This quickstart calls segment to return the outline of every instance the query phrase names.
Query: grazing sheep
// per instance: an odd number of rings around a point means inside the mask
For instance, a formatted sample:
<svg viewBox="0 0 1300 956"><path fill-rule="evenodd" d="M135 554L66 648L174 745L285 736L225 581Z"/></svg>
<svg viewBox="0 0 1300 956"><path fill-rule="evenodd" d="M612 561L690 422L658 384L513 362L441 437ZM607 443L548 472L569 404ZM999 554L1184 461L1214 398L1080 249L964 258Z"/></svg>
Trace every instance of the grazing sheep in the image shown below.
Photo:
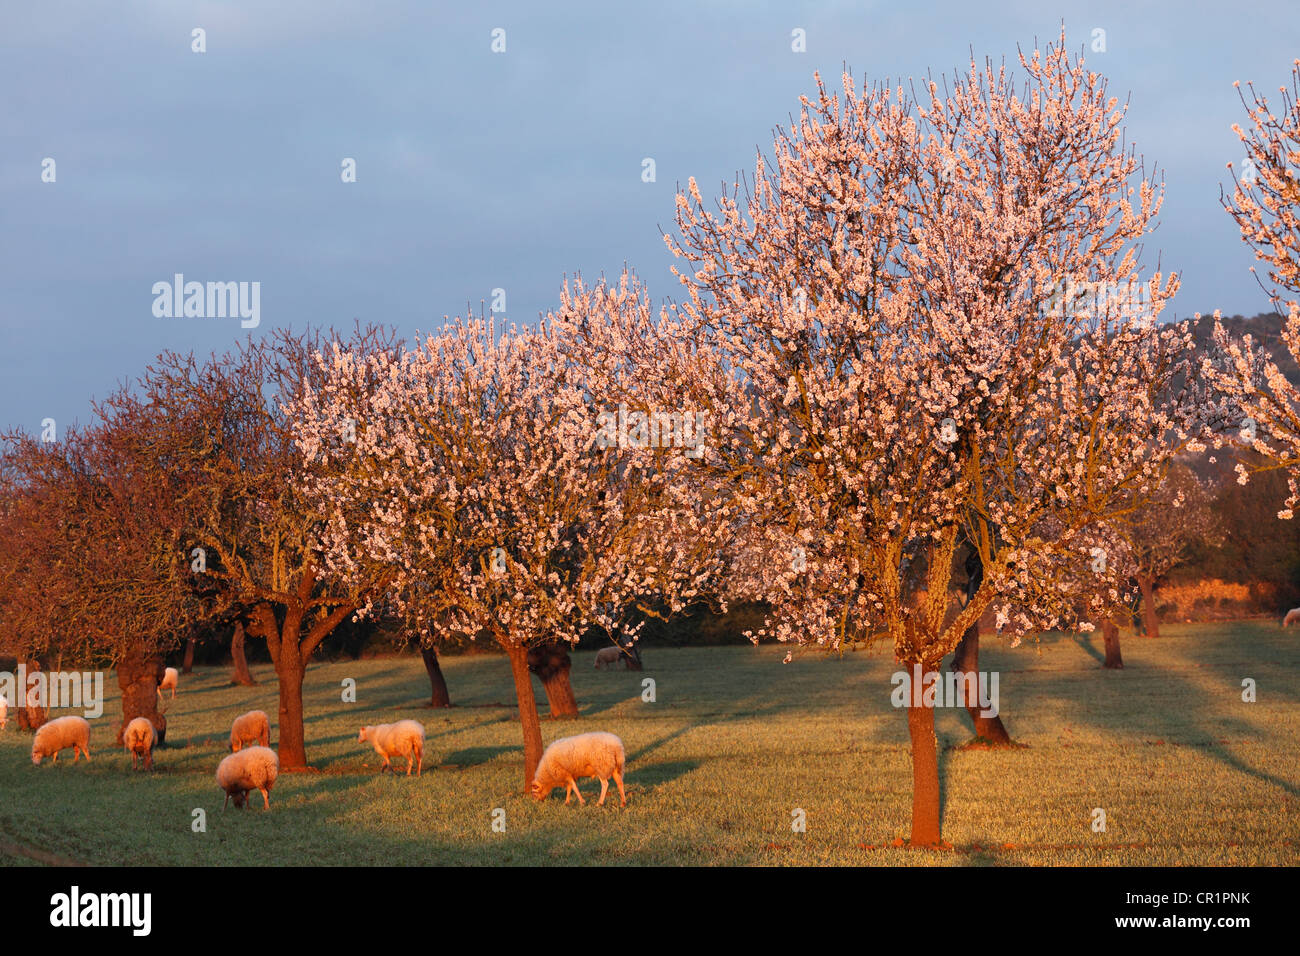
<svg viewBox="0 0 1300 956"><path fill-rule="evenodd" d="M152 753L157 741L157 733L152 723L146 717L137 717L129 722L123 733L123 742L125 750L131 754L133 769L137 769L139 758L143 756L143 765L146 770L152 770Z"/></svg>
<svg viewBox="0 0 1300 956"><path fill-rule="evenodd" d="M237 809L246 807L248 792L255 790L260 791L264 799L264 808L269 810L269 792L278 777L279 761L274 751L264 746L251 746L224 758L217 768L216 779L219 786L226 794L225 809L233 797Z"/></svg>
<svg viewBox="0 0 1300 956"><path fill-rule="evenodd" d="M1300 608L1293 608L1286 613L1283 623L1283 627L1289 626L1295 623L1300 623Z"/></svg>
<svg viewBox="0 0 1300 956"><path fill-rule="evenodd" d="M611 646L600 649L596 654L594 668L597 669L604 669L615 666L621 661L626 668L627 664L627 657L620 648Z"/></svg>
<svg viewBox="0 0 1300 956"><path fill-rule="evenodd" d="M422 762L425 739L425 730L419 722L412 720L402 720L395 723L361 727L358 742L371 742L376 752L380 754L383 760L380 770L391 769L390 756L405 756L408 761L407 775L409 776L413 764L417 766L417 776L422 775Z"/></svg>
<svg viewBox="0 0 1300 956"><path fill-rule="evenodd" d="M170 667L166 667L163 678L158 685L157 692L160 699L164 690L171 689L171 700L174 700L178 684L179 674L176 668Z"/></svg>
<svg viewBox="0 0 1300 956"><path fill-rule="evenodd" d="M601 794L596 806L603 805L608 788L608 778L613 776L620 794L620 806L626 806L623 776L625 754L622 742L616 735L605 732L593 732L556 740L544 752L532 784L533 796L538 800L545 799L555 787L566 786L566 806L572 793L577 795L580 804L586 804L577 784L577 777L591 777L601 780Z"/></svg>
<svg viewBox="0 0 1300 956"><path fill-rule="evenodd" d="M252 710L236 718L232 724L229 747L232 752L238 752L246 744L256 743L263 747L269 747L269 721L266 713L260 710Z"/></svg>
<svg viewBox="0 0 1300 956"><path fill-rule="evenodd" d="M32 760L34 765L39 765L43 757L49 756L56 764L59 751L70 747L74 749L74 765L81 754L90 760L89 743L90 723L82 717L66 716L47 722L37 730L32 748Z"/></svg>

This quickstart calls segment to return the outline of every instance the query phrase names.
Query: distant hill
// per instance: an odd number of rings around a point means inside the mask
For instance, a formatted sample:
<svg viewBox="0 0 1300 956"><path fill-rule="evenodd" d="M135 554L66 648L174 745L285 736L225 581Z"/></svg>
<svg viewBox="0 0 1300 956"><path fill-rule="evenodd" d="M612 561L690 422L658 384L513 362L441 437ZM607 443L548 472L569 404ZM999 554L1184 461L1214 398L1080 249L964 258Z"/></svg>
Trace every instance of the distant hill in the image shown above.
<svg viewBox="0 0 1300 956"><path fill-rule="evenodd" d="M1265 312L1249 317L1240 315L1222 316L1222 323L1232 337L1240 338L1248 334L1262 347L1271 353L1273 360L1292 384L1300 384L1300 367L1289 353L1280 335L1284 317L1274 312ZM1200 320L1192 320L1194 336L1199 353L1207 351L1212 344L1214 322L1212 314L1203 314Z"/></svg>

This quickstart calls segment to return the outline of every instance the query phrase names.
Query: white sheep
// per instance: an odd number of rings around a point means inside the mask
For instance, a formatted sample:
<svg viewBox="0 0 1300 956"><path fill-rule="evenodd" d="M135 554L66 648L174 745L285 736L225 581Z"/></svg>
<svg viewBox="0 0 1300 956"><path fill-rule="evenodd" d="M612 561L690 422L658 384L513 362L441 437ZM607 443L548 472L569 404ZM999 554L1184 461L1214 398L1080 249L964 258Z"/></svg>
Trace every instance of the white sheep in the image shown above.
<svg viewBox="0 0 1300 956"><path fill-rule="evenodd" d="M164 672L164 676L157 689L157 694L161 700L163 691L167 689L171 689L171 700L174 700L179 678L179 674L176 668L171 667L167 667Z"/></svg>
<svg viewBox="0 0 1300 956"><path fill-rule="evenodd" d="M238 752L246 744L256 743L263 747L269 747L269 720L265 712L258 710L252 710L237 717L232 724L229 747L232 752Z"/></svg>
<svg viewBox="0 0 1300 956"><path fill-rule="evenodd" d="M544 800L556 786L566 786L565 804L569 803L571 793L577 795L580 804L586 804L577 784L577 778L590 777L601 780L601 794L596 806L603 805L608 788L608 778L613 776L620 794L620 806L626 806L623 776L625 754L622 742L616 735L605 732L592 732L556 740L545 750L534 777L531 789L536 800Z"/></svg>
<svg viewBox="0 0 1300 956"><path fill-rule="evenodd" d="M409 776L413 763L417 766L417 776L422 775L422 762L425 739L425 730L419 722L412 720L402 720L395 723L361 727L358 742L371 742L375 750L384 759L379 772L391 768L390 758L394 756L405 756L408 761L407 775Z"/></svg>
<svg viewBox="0 0 1300 956"><path fill-rule="evenodd" d="M37 730L32 747L32 760L34 765L39 765L43 757L52 757L52 762L57 763L58 752L69 747L74 749L74 765L81 754L90 760L89 743L90 723L82 717L66 716L49 721Z"/></svg>
<svg viewBox="0 0 1300 956"><path fill-rule="evenodd" d="M264 799L264 808L269 810L269 792L277 779L279 768L278 756L273 750L262 746L251 746L224 758L217 768L216 779L219 786L226 794L225 809L233 797L236 808L246 807L248 793L254 790L260 791Z"/></svg>
<svg viewBox="0 0 1300 956"><path fill-rule="evenodd" d="M621 661L626 668L627 664L627 657L625 653L617 647L610 646L601 648L597 653L595 657L594 669L604 669L615 666Z"/></svg>
<svg viewBox="0 0 1300 956"><path fill-rule="evenodd" d="M1300 608L1293 608L1286 613L1283 623L1283 627L1286 627L1296 623L1300 622Z"/></svg>
<svg viewBox="0 0 1300 956"><path fill-rule="evenodd" d="M146 718L142 716L135 718L129 722L123 733L123 742L125 750L131 754L133 769L137 769L139 758L143 757L144 769L148 770L152 769L152 752L157 742L157 732L152 723Z"/></svg>

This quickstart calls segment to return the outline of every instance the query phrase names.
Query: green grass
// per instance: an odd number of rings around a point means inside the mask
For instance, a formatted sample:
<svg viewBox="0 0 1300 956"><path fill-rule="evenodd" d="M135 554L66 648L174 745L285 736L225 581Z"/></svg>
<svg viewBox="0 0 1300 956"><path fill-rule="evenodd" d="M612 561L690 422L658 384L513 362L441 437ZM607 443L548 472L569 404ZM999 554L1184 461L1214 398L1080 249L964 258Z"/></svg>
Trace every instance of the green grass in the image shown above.
<svg viewBox="0 0 1300 956"><path fill-rule="evenodd" d="M1279 630L1275 623L1169 626L1159 641L1124 635L1125 671L1100 670L1100 638L1049 635L1040 648L1006 649L986 640L980 664L1001 673L1002 716L1023 750L960 750L971 733L964 712L939 711L944 834L954 851L909 851L889 845L908 833L911 785L905 718L888 704L893 661L886 655L802 653L783 666L784 646L646 650L646 672L593 672L591 652L575 654L573 681L583 712L578 721L542 722L545 740L596 728L620 734L628 752L629 807L593 806L598 784L583 782L588 806L564 806L559 790L541 805L522 795L522 744L505 660L494 656L447 658L443 665L456 708L444 712L423 708L429 688L418 656L312 665L307 674L308 755L317 772L283 774L273 790L271 812L225 810L213 777L233 716L255 706L276 715L274 674L262 666L258 688L230 688L225 668L195 668L168 713L168 746L158 750L153 774L131 773L128 756L110 747L120 708L115 697L92 725L92 764L31 765L29 734L0 733L0 857L5 863L417 865L436 864L787 864L791 865L1184 864L1296 865L1300 860L1300 632ZM358 726L406 717L424 722L429 743L423 778L377 773L378 757L356 739ZM341 703L341 681L357 680L358 703ZM1242 678L1257 680L1258 702L1241 702ZM1107 811L1107 832L1091 832L1093 807ZM641 679L655 679L657 702L641 701ZM191 832L193 809L206 810L207 833ZM794 808L806 810L807 833L790 830ZM505 809L506 832L491 830L493 809Z"/></svg>

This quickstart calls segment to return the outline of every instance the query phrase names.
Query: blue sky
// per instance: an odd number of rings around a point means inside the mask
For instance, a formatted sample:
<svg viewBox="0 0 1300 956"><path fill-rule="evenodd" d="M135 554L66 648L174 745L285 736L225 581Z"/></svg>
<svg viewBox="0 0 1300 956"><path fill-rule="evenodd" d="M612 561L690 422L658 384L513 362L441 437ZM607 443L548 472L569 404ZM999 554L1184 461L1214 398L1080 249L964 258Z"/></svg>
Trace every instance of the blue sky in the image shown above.
<svg viewBox="0 0 1300 956"><path fill-rule="evenodd" d="M604 3L184 2L11 2L0 6L0 423L38 430L43 418L86 420L91 398L101 398L164 349L222 351L248 333L235 318L155 318L151 286L182 272L188 280L261 282L261 335L277 325L351 325L353 318L394 324L406 336L506 292L506 316L525 323L554 305L564 275L617 274L626 261L648 281L655 298L678 294L659 228L671 225L675 185L694 175L708 193L752 163L820 71L834 80L846 63L860 81L949 73L975 55L999 58L1055 37L1063 20L1074 50L1104 28L1107 50L1086 55L1120 97L1131 96L1128 138L1165 172L1167 191L1161 227L1147 244L1147 261L1184 274L1174 311L1261 312L1268 303L1247 270L1253 260L1219 203L1219 184L1242 151L1229 126L1243 117L1233 80L1275 91L1300 51L1300 13L1293 4L1051 3L690 2ZM343 157L357 160L357 183L340 182ZM205 29L207 53L191 52L191 30ZM40 181L44 158L56 160L57 182ZM794 28L806 30L807 52L790 50ZM493 29L505 29L506 52L491 52ZM656 160L656 182L640 178L645 156Z"/></svg>

